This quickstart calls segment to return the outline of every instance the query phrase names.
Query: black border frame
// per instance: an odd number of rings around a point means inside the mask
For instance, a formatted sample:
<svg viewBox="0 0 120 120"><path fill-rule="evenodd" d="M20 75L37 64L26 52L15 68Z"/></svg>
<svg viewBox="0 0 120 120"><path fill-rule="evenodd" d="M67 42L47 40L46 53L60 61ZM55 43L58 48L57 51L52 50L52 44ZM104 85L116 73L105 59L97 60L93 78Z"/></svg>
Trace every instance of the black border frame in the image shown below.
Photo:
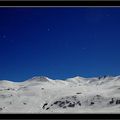
<svg viewBox="0 0 120 120"><path fill-rule="evenodd" d="M12 6L32 6L30 7L35 6L120 6L120 2L117 0L117 1L115 0L111 1L105 0L101 1L103 0L91 0L93 1L87 0L72 0L74 1L70 0L32 0L34 1L30 0L0 0L0 6L9 6L7 7Z"/></svg>
<svg viewBox="0 0 120 120"><path fill-rule="evenodd" d="M25 0L27 1L23 0L21 1L16 0L12 1L8 0L3 0L1 1L0 2L0 7L19 7L17 6L21 7L25 7L27 6L31 7L36 6L40 7L38 6L44 6L42 7L47 6L49 7L52 6L60 7L71 6L69 7L74 6L94 6L98 7L98 6L100 7L105 6L109 7L114 6L120 7L120 1L94 1L96 0L92 1L88 0L87 2L86 0L80 1L76 0L74 1L70 1L66 0L66 1L61 0L57 1L53 0L55 1L46 0L40 1L39 0L35 1L35 0L34 1L30 0L32 1ZM120 119L120 114L0 114L0 119Z"/></svg>
<svg viewBox="0 0 120 120"><path fill-rule="evenodd" d="M38 119L47 119L45 120L50 119L72 119L70 120L77 119L83 119L81 120L85 119L89 119L93 120L95 119L100 120L102 119L107 120L111 119L110 120L120 119L120 114L0 114L0 120L1 118L4 119L13 119L11 120L15 119L19 120L17 119L33 119L31 120Z"/></svg>

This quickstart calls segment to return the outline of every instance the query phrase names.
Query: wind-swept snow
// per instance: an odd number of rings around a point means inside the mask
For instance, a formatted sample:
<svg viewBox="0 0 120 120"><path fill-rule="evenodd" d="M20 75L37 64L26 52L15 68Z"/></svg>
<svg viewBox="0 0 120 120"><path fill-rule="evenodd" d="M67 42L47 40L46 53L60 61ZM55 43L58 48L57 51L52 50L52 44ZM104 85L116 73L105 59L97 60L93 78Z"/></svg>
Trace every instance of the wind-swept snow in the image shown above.
<svg viewBox="0 0 120 120"><path fill-rule="evenodd" d="M65 80L53 80L47 77L43 76L38 76L27 80L23 82L13 82L5 80L1 80L0 83L0 113L120 113L120 76L113 77L111 76L107 76L90 78L86 78L80 77L78 76L73 78L69 78Z"/></svg>

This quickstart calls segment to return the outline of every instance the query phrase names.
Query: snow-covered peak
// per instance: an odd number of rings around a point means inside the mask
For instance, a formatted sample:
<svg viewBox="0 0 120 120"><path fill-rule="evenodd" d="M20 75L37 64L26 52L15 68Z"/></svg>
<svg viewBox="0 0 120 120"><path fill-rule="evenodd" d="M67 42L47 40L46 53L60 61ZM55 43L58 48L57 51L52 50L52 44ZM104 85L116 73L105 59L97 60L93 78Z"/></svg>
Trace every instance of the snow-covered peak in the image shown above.
<svg viewBox="0 0 120 120"><path fill-rule="evenodd" d="M120 81L120 75L113 77L118 80L119 79Z"/></svg>
<svg viewBox="0 0 120 120"><path fill-rule="evenodd" d="M48 82L50 79L48 77L42 76L35 76L30 79L26 81L35 82Z"/></svg>
<svg viewBox="0 0 120 120"><path fill-rule="evenodd" d="M87 83L87 78L79 77L81 76L77 76L75 77L66 79L66 81L76 84L80 83L83 84Z"/></svg>
<svg viewBox="0 0 120 120"><path fill-rule="evenodd" d="M6 84L4 85L13 84L17 83L9 80L0 80L0 85Z"/></svg>
<svg viewBox="0 0 120 120"><path fill-rule="evenodd" d="M75 76L75 77L65 79L68 80L74 80L72 79L76 80L85 79L85 78L79 76Z"/></svg>
<svg viewBox="0 0 120 120"><path fill-rule="evenodd" d="M77 76L75 77L72 78L78 80L80 79L84 79L86 78L79 76Z"/></svg>

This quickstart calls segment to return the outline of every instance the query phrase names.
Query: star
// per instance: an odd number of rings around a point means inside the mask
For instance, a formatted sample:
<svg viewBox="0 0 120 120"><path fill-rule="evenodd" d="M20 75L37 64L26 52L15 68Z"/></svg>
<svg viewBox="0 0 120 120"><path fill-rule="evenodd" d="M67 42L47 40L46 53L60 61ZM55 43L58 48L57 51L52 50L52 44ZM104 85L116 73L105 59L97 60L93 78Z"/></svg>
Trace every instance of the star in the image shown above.
<svg viewBox="0 0 120 120"><path fill-rule="evenodd" d="M50 31L50 28L46 29L49 31Z"/></svg>
<svg viewBox="0 0 120 120"><path fill-rule="evenodd" d="M3 36L2 34L2 38L5 39L6 37L5 33Z"/></svg>
<svg viewBox="0 0 120 120"><path fill-rule="evenodd" d="M0 37L1 39L5 39L6 37L6 35L5 34L1 34Z"/></svg>

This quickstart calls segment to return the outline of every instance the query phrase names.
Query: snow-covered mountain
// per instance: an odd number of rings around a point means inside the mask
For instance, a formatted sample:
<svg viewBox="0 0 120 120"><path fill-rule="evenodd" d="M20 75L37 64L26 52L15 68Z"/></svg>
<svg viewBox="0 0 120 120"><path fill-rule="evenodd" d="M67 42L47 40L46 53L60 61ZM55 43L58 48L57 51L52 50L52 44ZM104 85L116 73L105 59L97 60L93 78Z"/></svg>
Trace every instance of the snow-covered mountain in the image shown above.
<svg viewBox="0 0 120 120"><path fill-rule="evenodd" d="M0 113L120 113L120 76L113 77L111 76L107 76L90 78L86 78L80 77L78 76L73 78L69 78L65 80L53 80L47 77L43 76L38 76L27 80L23 82L14 82L5 80L1 80L0 83Z"/></svg>

